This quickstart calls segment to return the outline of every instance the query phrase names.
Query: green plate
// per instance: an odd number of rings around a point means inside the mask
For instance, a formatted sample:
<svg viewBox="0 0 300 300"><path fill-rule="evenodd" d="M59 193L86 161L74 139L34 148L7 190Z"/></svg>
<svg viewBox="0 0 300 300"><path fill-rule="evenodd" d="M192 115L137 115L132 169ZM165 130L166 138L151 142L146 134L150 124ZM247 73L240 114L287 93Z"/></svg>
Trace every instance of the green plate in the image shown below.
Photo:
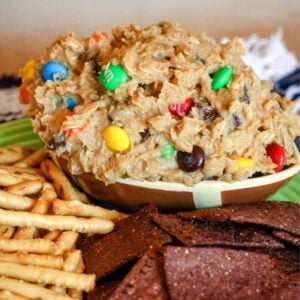
<svg viewBox="0 0 300 300"><path fill-rule="evenodd" d="M43 146L43 142L39 139L38 135L33 132L31 121L28 119L23 119L0 124L0 147L5 147L15 145L17 144L32 148L39 148ZM274 195L270 197L270 200L292 201L300 204L300 173L297 173L290 182L278 191Z"/></svg>

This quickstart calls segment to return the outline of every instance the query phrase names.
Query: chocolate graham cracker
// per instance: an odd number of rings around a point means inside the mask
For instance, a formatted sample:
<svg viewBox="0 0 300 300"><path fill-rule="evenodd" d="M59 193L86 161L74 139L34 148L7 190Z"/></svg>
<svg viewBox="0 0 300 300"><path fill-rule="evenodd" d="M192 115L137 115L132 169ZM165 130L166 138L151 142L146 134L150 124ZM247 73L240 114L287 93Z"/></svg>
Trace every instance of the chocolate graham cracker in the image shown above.
<svg viewBox="0 0 300 300"><path fill-rule="evenodd" d="M111 296L112 294L119 284L119 281L110 281L108 282L98 283L95 289L87 294L87 300L107 300L111 299Z"/></svg>
<svg viewBox="0 0 300 300"><path fill-rule="evenodd" d="M277 230L273 230L272 233L275 237L279 238L279 239L294 245L295 246L300 247L300 236L297 236L292 234L288 232ZM300 220L299 221L300 223Z"/></svg>
<svg viewBox="0 0 300 300"><path fill-rule="evenodd" d="M162 250L158 247L152 246L138 261L135 265L125 277L111 296L110 300L118 300L127 299L136 300L140 299L147 300L165 300L169 299L168 293L166 287L163 265L163 261Z"/></svg>
<svg viewBox="0 0 300 300"><path fill-rule="evenodd" d="M181 217L174 215L165 215L157 214L152 218L159 226L186 246L222 246L245 247L272 248L284 248L284 245L270 234L254 225L255 226L224 222L199 222L191 220L183 219Z"/></svg>
<svg viewBox="0 0 300 300"><path fill-rule="evenodd" d="M298 273L296 274L292 274L286 277L286 278L279 286L275 288L265 292L263 296L262 295L261 300L278 300L299 299L300 291L300 274Z"/></svg>
<svg viewBox="0 0 300 300"><path fill-rule="evenodd" d="M166 280L169 292L172 299L260 299L264 292L272 290L278 287L285 280L286 276L276 268L276 264L268 254L260 253L249 251L244 251L222 248L192 247L182 247L166 246L164 254L165 262L164 266L166 274Z"/></svg>
<svg viewBox="0 0 300 300"><path fill-rule="evenodd" d="M155 207L149 206L121 221L117 224L114 231L104 236L87 237L79 239L78 245L82 250L87 273L95 273L98 279L97 288L87 295L87 300L97 300L174 299L247 299L274 300L297 299L300 292L300 248L296 247L299 240L297 233L299 206L286 203L271 203L232 206L216 209L205 209L194 212L186 212L175 215L160 215ZM178 246L180 241L184 246Z"/></svg>
<svg viewBox="0 0 300 300"><path fill-rule="evenodd" d="M264 225L276 229L283 230L296 235L300 236L300 228L299 224L300 216L300 205L287 202L278 202L264 201L259 203L236 205L232 205L216 208L212 208L188 212L183 212L179 215L185 218L206 221L233 221L239 223L248 223Z"/></svg>
<svg viewBox="0 0 300 300"><path fill-rule="evenodd" d="M171 237L157 226L152 220L152 215L158 212L154 206L147 206L138 212L119 222L115 227L114 231L98 239L93 239L90 243L84 242L81 248L87 273L96 274L97 280L111 273L128 262L140 256L154 243L163 244L171 241Z"/></svg>

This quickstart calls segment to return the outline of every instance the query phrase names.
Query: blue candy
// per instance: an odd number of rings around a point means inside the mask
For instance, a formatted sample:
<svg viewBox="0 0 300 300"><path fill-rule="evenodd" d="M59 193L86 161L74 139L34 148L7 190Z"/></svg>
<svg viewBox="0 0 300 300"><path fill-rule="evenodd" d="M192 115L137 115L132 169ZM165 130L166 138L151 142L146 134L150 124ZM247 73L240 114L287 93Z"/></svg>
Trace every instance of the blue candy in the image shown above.
<svg viewBox="0 0 300 300"><path fill-rule="evenodd" d="M300 152L300 136L297 136L294 140L295 144L296 144L299 154Z"/></svg>
<svg viewBox="0 0 300 300"><path fill-rule="evenodd" d="M76 105L76 101L75 103L74 99L70 98L67 98L66 101L66 105L68 109L72 111L75 107Z"/></svg>
<svg viewBox="0 0 300 300"><path fill-rule="evenodd" d="M67 68L65 67L61 64L55 61L50 61L43 65L41 72L41 75L44 80L44 81L51 80L56 81L65 79L69 74Z"/></svg>

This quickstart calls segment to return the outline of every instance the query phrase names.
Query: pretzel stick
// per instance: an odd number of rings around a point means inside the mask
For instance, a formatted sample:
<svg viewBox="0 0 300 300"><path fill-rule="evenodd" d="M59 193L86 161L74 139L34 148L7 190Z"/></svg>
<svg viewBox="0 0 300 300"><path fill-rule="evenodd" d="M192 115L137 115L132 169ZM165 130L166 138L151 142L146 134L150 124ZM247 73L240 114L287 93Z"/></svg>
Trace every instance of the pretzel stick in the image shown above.
<svg viewBox="0 0 300 300"><path fill-rule="evenodd" d="M25 168L8 165L0 165L0 170L6 171L6 173L14 174L18 175L19 174L28 174L41 176L41 171L39 169L35 168Z"/></svg>
<svg viewBox="0 0 300 300"><path fill-rule="evenodd" d="M19 176L12 174L10 174L0 173L0 186L4 187L8 187L13 185L18 184L24 181L24 179Z"/></svg>
<svg viewBox="0 0 300 300"><path fill-rule="evenodd" d="M27 210L31 209L34 205L36 201L35 200L28 197L23 196L19 195L14 195L4 191L0 190L0 207L2 208L14 210Z"/></svg>
<svg viewBox="0 0 300 300"><path fill-rule="evenodd" d="M0 225L0 235L1 235L6 232L8 227L3 225Z"/></svg>
<svg viewBox="0 0 300 300"><path fill-rule="evenodd" d="M0 261L5 262L9 262L21 264L26 264L45 267L51 267L57 269L62 269L64 262L62 256L50 255L41 255L25 253L20 252L12 253L8 253L0 252Z"/></svg>
<svg viewBox="0 0 300 300"><path fill-rule="evenodd" d="M78 233L70 231L65 231L67 232L63 232L58 238L56 242L57 247L58 249L58 253L64 253L65 251L69 251L76 247L75 246L77 239L79 235Z"/></svg>
<svg viewBox="0 0 300 300"><path fill-rule="evenodd" d="M111 220L116 222L125 217L126 215L116 211L117 210L111 210L100 207L95 205L85 204L79 201L75 200L71 201L67 201L56 199L53 203L53 213L59 215L71 215L81 217L95 217L103 219Z"/></svg>
<svg viewBox="0 0 300 300"><path fill-rule="evenodd" d="M79 273L83 273L85 269L83 258L82 254L80 257L79 263L78 261L77 270L75 270Z"/></svg>
<svg viewBox="0 0 300 300"><path fill-rule="evenodd" d="M54 188L51 183L45 182L44 185L42 193L39 199L40 200L44 200L42 199L49 200L53 200L57 198L57 195Z"/></svg>
<svg viewBox="0 0 300 300"><path fill-rule="evenodd" d="M13 237L15 230L15 228L11 226L6 226L6 230L1 234L1 238L5 239L9 239Z"/></svg>
<svg viewBox="0 0 300 300"><path fill-rule="evenodd" d="M6 239L0 238L0 250L7 252L25 251L30 253L51 254L56 252L57 248L55 243L51 241L42 239L17 239L19 240L11 239Z"/></svg>
<svg viewBox="0 0 300 300"><path fill-rule="evenodd" d="M14 237L16 239L32 239L37 234L38 230L37 228L33 227L21 227L20 229L19 227ZM42 214L46 214L49 210L52 203L51 200L38 200L35 205L33 209L32 208L32 213Z"/></svg>
<svg viewBox="0 0 300 300"><path fill-rule="evenodd" d="M76 189L76 193L79 201L85 203L89 203L89 200L86 194L83 193Z"/></svg>
<svg viewBox="0 0 300 300"><path fill-rule="evenodd" d="M58 286L53 285L49 287L50 290L61 293L66 294L67 294L66 292L66 288Z"/></svg>
<svg viewBox="0 0 300 300"><path fill-rule="evenodd" d="M39 165L47 156L47 154L45 148L43 148L34 152L30 155L14 164L14 166L19 167L25 168L32 167Z"/></svg>
<svg viewBox="0 0 300 300"><path fill-rule="evenodd" d="M67 200L80 200L74 188L63 172L51 161L47 159L41 163L41 168L45 176L51 179L55 188L55 189L60 197Z"/></svg>
<svg viewBox="0 0 300 300"><path fill-rule="evenodd" d="M80 250L75 250L73 251L68 253L66 257L64 262L63 269L65 271L71 272L75 272L77 271L77 267L80 261L81 257L82 254Z"/></svg>
<svg viewBox="0 0 300 300"><path fill-rule="evenodd" d="M39 180L27 180L29 181L24 181L20 183L7 187L7 188L3 190L12 194L19 195L23 195L23 196L27 195L31 195L39 193L42 190L43 186L43 182L42 182Z"/></svg>
<svg viewBox="0 0 300 300"><path fill-rule="evenodd" d="M0 208L0 224L4 225L13 226L28 227L32 226L49 230L60 230L73 231L83 233L94 233L105 234L113 230L114 226L114 223L108 220L104 220L95 218L86 219L69 216L45 215L38 214L29 212L17 211L7 211Z"/></svg>
<svg viewBox="0 0 300 300"><path fill-rule="evenodd" d="M68 288L72 288L86 291L87 292L93 290L95 286L95 275L85 274L81 274L63 271L49 268L33 266L28 266L17 264L5 262L0 262L0 275L14 278L47 285L51 284Z"/></svg>
<svg viewBox="0 0 300 300"><path fill-rule="evenodd" d="M80 250L74 250L68 254L65 260L64 265L63 267L64 271L74 272L78 272L78 269L80 272L80 269L78 267L82 258L82 254ZM74 289L69 289L68 292L71 297L77 299L82 299L82 292L78 290Z"/></svg>
<svg viewBox="0 0 300 300"><path fill-rule="evenodd" d="M0 291L0 299L3 300L26 300L30 298L27 298L20 296L14 294L10 292L5 290L6 291Z"/></svg>
<svg viewBox="0 0 300 300"><path fill-rule="evenodd" d="M0 164L11 164L16 162L24 158L30 154L30 151L25 148L21 146L14 146L16 147L4 148L0 148Z"/></svg>
<svg viewBox="0 0 300 300"><path fill-rule="evenodd" d="M4 181L0 181L2 186L7 186L19 183L22 181L29 180L38 180L45 181L45 178L37 174L33 174L24 172L12 172L8 170L4 169L0 169L0 175L0 179ZM1 179L2 177L5 178L6 181L3 179Z"/></svg>
<svg viewBox="0 0 300 300"><path fill-rule="evenodd" d="M10 238L13 234L13 232L11 232L10 228L14 228L9 226L0 225L0 238L6 238L6 239Z"/></svg>
<svg viewBox="0 0 300 300"><path fill-rule="evenodd" d="M48 300L74 300L74 299L67 295L62 294L48 289L35 284L28 283L21 280L18 280L5 277L0 277L0 289L4 289L25 297L29 297L27 298L32 299L41 300L39 299Z"/></svg>
<svg viewBox="0 0 300 300"><path fill-rule="evenodd" d="M43 239L53 241L55 240L60 236L61 232L62 231L56 230L54 231L48 232L43 238Z"/></svg>

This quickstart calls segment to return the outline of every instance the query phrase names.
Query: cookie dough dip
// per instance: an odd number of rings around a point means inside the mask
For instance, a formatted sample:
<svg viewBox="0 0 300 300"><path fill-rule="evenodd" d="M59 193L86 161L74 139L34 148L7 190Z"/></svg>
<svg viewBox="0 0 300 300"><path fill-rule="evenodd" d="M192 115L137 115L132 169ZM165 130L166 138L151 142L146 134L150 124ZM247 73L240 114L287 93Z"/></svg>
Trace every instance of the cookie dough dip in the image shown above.
<svg viewBox="0 0 300 300"><path fill-rule="evenodd" d="M204 34L197 35L186 31L178 24L162 22L142 28L132 24L114 26L111 36L99 31L87 38L80 38L73 34L61 37L48 47L46 54L40 58L28 61L21 71L22 83L20 90L20 99L26 106L26 115L32 118L35 130L47 146L55 155L68 161L68 168L71 174L91 173L102 182L110 184L121 178L130 178L138 180L176 182L191 186L203 180L219 180L231 182L256 176L279 172L284 168L299 163L299 154L293 139L300 135L300 118L291 113L291 102L272 91L272 84L257 77L251 67L246 66L241 59L244 49L241 39L235 37L225 44L219 44L212 38Z"/></svg>

